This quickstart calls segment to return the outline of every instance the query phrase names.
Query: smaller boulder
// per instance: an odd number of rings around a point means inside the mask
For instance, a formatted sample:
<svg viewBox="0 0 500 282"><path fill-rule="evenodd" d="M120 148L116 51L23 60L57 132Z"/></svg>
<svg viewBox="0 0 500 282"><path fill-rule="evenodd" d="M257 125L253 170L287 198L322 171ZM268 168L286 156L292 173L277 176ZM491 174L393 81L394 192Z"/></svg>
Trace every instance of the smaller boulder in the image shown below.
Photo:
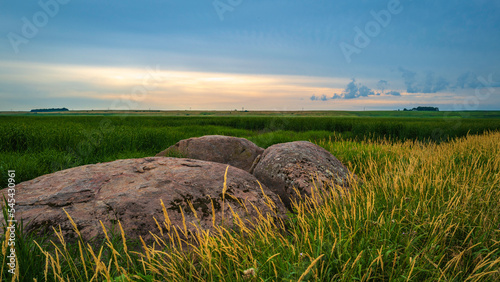
<svg viewBox="0 0 500 282"><path fill-rule="evenodd" d="M287 208L291 210L291 200L296 197L294 187L300 192L302 196L311 196L311 190L314 185L321 191L325 186L334 184L347 188L349 187L350 172L342 163L329 152L321 147L306 141L297 141L288 143L276 144L266 149L260 158L260 160L256 165L253 174L260 181L279 196Z"/></svg>
<svg viewBox="0 0 500 282"><path fill-rule="evenodd" d="M182 157L226 164L242 169L249 172L254 161L264 150L247 139L227 136L213 135L209 135L201 137L185 139L180 141L174 145L157 154L156 157Z"/></svg>

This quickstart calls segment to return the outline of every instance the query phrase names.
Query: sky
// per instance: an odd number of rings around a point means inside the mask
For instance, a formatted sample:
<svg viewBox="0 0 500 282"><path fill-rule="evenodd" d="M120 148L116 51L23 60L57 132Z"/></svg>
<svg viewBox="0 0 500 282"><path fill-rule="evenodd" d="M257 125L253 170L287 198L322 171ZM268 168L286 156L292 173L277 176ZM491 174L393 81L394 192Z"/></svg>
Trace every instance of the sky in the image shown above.
<svg viewBox="0 0 500 282"><path fill-rule="evenodd" d="M65 107L71 110L107 109L114 110L327 110L393 110L423 106L434 106L444 110L500 110L500 1L496 0L420 0L300 0L148 0L142 1L120 0L52 0L24 1L0 1L0 111L22 111L37 108L54 108Z"/></svg>

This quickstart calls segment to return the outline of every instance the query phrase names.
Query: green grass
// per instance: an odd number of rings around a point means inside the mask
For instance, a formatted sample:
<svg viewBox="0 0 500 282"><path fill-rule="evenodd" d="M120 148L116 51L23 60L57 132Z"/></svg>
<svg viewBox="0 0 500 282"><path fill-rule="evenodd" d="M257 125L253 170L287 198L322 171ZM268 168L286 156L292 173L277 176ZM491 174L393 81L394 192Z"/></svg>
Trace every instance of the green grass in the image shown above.
<svg viewBox="0 0 500 282"><path fill-rule="evenodd" d="M165 242L158 241L155 247L144 244L141 252L130 251L130 241L122 231L110 235L99 245L91 247L82 241L70 244L63 241L41 245L37 252L45 256L45 262L29 263L24 256L26 277L42 274L47 281L88 281L91 276L97 281L350 281L496 281L500 278L500 157L500 133L487 133L483 135L459 138L440 144L416 141L347 141L339 139L324 140L317 143L337 156L358 174L363 184L354 185L349 194L339 198L335 189L295 204L295 212L286 223L263 217L254 227L240 221L239 228L230 231L220 227L210 234L201 231L195 235L194 241L185 241L183 251L174 232L170 232ZM19 247L36 251L32 236L28 234ZM245 271L253 271L254 275L245 275ZM318 197L322 199L322 204L318 206Z"/></svg>
<svg viewBox="0 0 500 282"><path fill-rule="evenodd" d="M339 199L334 192L321 195L324 204L320 206L310 199L296 205L289 222L278 222L263 218L252 228L245 224L231 231L220 228L210 234L198 233L189 252L181 251L175 239L154 246L142 246L121 232L109 232L106 240L89 245L82 241L67 243L16 230L21 281L87 281L94 277L94 281L296 281L429 281L499 281L500 274L500 134L488 130L499 131L500 123L497 119L388 118L342 117L139 117L61 116L0 117L0 168L2 188L7 186L7 170L16 170L16 182L32 179L40 175L78 165L128 158L151 156L182 139L209 134L219 134L246 137L263 147L277 143L298 140L311 140L331 152L360 177L362 184L356 185L346 197ZM7 252L5 246L2 250L2 281L10 281L5 262ZM256 276L243 274L252 268Z"/></svg>
<svg viewBox="0 0 500 282"><path fill-rule="evenodd" d="M120 159L153 156L182 139L211 134L227 135L247 138L264 148L277 143L299 140L316 140L327 139L334 136L343 140L376 140L380 138L388 138L392 140L429 140L439 142L453 138L500 129L500 119L410 118L328 117L287 117L283 116L223 117L202 116L190 117L96 116L0 116L0 187L6 187L7 183L6 171L10 169L18 172L18 181L26 181L41 175L76 166Z"/></svg>

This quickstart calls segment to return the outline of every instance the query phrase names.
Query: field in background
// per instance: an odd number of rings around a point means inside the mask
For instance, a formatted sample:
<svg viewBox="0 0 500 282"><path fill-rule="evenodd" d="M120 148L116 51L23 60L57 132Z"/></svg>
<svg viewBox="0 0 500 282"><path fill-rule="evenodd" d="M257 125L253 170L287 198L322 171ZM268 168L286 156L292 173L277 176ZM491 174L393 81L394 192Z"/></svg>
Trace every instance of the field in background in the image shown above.
<svg viewBox="0 0 500 282"><path fill-rule="evenodd" d="M107 110L89 110L57 112L49 113L11 112L0 112L0 116L90 116L121 116L125 115L142 116L235 116L264 116L268 117L273 116L291 117L295 116L308 117L401 117L424 118L500 118L500 111L440 111L436 112L430 111L254 111L238 110L236 109L232 111L182 111L178 110L174 111L144 110L115 111Z"/></svg>
<svg viewBox="0 0 500 282"><path fill-rule="evenodd" d="M385 138L395 141L414 140L440 142L470 134L476 134L491 130L500 130L500 119L486 118L482 117L495 112L471 112L470 115L482 118L466 118L441 117L427 118L417 117L423 114L429 115L437 113L406 112L414 116L408 117L359 117L293 116L289 113L285 115L260 116L251 112L252 116L221 116L224 112L218 112L216 116L156 116L129 115L123 116L114 114L109 116L95 115L74 116L70 115L32 114L28 116L9 115L0 117L0 187L7 187L7 170L16 170L18 182L29 180L41 175L76 166L120 159L152 156L182 139L212 134L227 135L247 138L264 148L277 143L299 140L306 140L317 142L333 137L339 140L374 140ZM356 161L350 157L344 156L344 152L337 152L336 156L345 163ZM357 115L370 112L339 112L347 115ZM381 115L391 115L405 112L375 112ZM338 114L338 112L323 113L328 114ZM323 112L316 112L319 116Z"/></svg>

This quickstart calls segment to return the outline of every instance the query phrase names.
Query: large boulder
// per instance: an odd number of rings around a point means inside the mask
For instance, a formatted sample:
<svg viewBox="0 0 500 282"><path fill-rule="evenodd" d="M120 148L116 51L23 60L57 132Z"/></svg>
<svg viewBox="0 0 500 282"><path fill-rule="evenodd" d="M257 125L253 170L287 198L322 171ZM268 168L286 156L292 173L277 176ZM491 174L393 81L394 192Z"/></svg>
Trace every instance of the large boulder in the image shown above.
<svg viewBox="0 0 500 282"><path fill-rule="evenodd" d="M263 153L264 149L259 147L247 139L227 136L213 135L209 135L201 137L182 140L156 155L156 157L173 156L180 156L188 158L215 162L232 165L233 166L248 171L249 172L256 157Z"/></svg>
<svg viewBox="0 0 500 282"><path fill-rule="evenodd" d="M262 189L255 177L243 170L229 166L227 173L227 186L223 196L224 176L228 165L197 160L170 158L142 158L121 160L73 168L46 175L16 185L16 220L24 219L25 231L36 230L52 233L52 228L60 225L64 236L70 240L74 235L73 228L63 209L71 216L85 240L103 236L100 219L108 229L119 220L128 238L136 238L142 236L147 241L152 239L149 232L160 233L154 218L162 225L165 219L160 200L163 200L171 225L184 230L184 220L188 232L194 232L196 226L204 230L213 229L213 216L216 225L225 224L229 228L234 227L232 209L245 223L254 222L258 215L252 204L266 214L276 217L284 218L286 210L276 195L262 184ZM272 200L275 206L270 209L268 199ZM7 197L7 188L0 192ZM163 228L163 232L167 232L167 228ZM263 192L268 196L264 197Z"/></svg>
<svg viewBox="0 0 500 282"><path fill-rule="evenodd" d="M348 169L336 158L329 152L319 146L307 141L298 141L294 142L273 145L266 149L260 158L260 160L256 165L253 173L256 178L268 187L279 196L287 208L291 209L291 200L295 198L297 194L294 190L295 187L302 196L311 196L311 188L315 185L319 191L334 184L345 188L349 188L350 173Z"/></svg>

